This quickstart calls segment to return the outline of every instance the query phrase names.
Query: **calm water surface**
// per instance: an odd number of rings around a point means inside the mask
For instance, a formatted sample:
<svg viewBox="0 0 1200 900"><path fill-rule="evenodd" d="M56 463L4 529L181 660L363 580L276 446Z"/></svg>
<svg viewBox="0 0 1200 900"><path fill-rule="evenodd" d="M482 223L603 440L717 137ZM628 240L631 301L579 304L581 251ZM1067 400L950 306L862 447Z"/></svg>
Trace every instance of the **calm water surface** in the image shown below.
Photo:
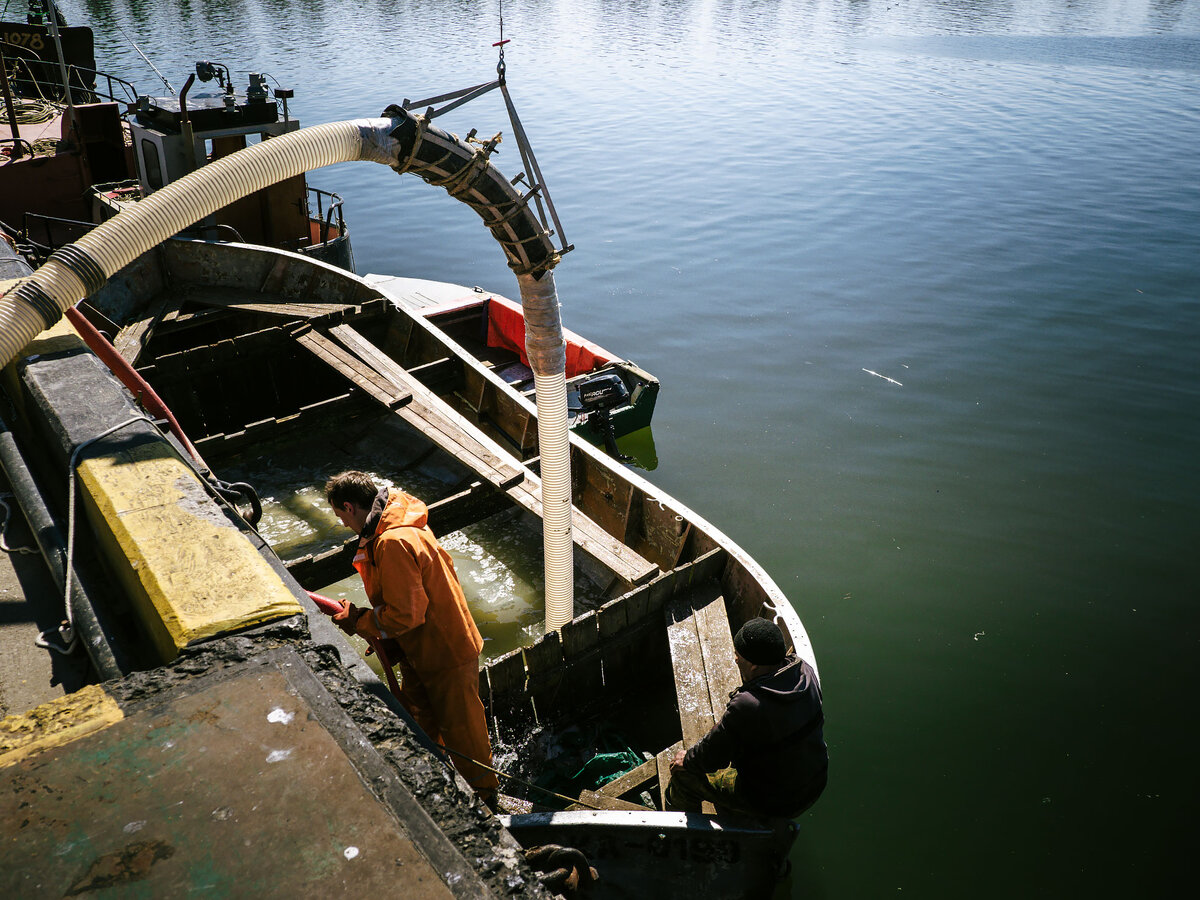
<svg viewBox="0 0 1200 900"><path fill-rule="evenodd" d="M1186 879L1185 860L1195 847L1197 642L1200 277L1200 3L1181 0L916 1L510 0L505 6L510 84L575 250L556 272L566 325L646 366L665 386L654 427L659 467L649 475L752 551L790 596L813 636L824 683L833 769L828 793L804 821L791 890L796 897L1160 896ZM124 28L178 89L195 59L217 59L239 74L263 70L297 93L290 107L307 124L378 114L387 104L489 80L495 64L496 4L425 0L201 2L64 2L71 21L93 20L100 59L153 94L157 79L132 50ZM475 215L419 181L359 163L323 171L311 180L345 196L360 270L431 277L517 293L514 281ZM447 117L451 130L509 131L499 101L486 100ZM496 162L517 171L511 142Z"/></svg>

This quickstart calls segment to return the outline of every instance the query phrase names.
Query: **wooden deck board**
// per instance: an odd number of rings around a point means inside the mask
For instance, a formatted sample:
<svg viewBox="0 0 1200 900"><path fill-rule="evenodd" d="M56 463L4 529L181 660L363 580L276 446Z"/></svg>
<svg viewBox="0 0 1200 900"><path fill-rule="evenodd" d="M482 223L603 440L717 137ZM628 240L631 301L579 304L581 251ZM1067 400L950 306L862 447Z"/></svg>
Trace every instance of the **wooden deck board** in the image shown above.
<svg viewBox="0 0 1200 900"><path fill-rule="evenodd" d="M569 806L568 810L587 809L622 810L647 812L646 808L640 804L629 802L607 794L585 789L581 791L579 797L580 803Z"/></svg>
<svg viewBox="0 0 1200 900"><path fill-rule="evenodd" d="M393 410L412 401L411 392L392 383L390 379L386 379L316 331L308 330L294 335L296 341L356 386L389 409Z"/></svg>
<svg viewBox="0 0 1200 900"><path fill-rule="evenodd" d="M689 748L706 735L723 714L729 693L739 687L740 679L736 666L732 636L723 599L716 581L705 581L668 603L665 612L684 745Z"/></svg>

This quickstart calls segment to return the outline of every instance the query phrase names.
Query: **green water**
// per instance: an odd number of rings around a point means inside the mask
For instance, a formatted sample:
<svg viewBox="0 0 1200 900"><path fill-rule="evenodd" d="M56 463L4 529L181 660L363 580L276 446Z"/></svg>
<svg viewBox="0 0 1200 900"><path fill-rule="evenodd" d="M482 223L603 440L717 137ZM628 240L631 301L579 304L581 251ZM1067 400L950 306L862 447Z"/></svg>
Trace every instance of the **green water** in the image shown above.
<svg viewBox="0 0 1200 900"><path fill-rule="evenodd" d="M352 535L340 523L324 498L323 484L327 478L350 467L366 471L379 486L403 489L428 503L454 493L464 476L462 466L430 453L427 441L396 421L375 420L346 427L334 426L269 442L217 464L224 480L250 482L259 493L264 511L257 530L284 561L333 548ZM542 540L538 522L528 516L505 513L438 539L451 557L476 622L485 641L483 654L485 661L536 641L544 632ZM338 582L315 587L316 592L368 606L360 577L352 572ZM596 605L603 599L600 588L581 574L576 574L575 595L580 603ZM322 467L314 463L314 446L327 448L328 462Z"/></svg>

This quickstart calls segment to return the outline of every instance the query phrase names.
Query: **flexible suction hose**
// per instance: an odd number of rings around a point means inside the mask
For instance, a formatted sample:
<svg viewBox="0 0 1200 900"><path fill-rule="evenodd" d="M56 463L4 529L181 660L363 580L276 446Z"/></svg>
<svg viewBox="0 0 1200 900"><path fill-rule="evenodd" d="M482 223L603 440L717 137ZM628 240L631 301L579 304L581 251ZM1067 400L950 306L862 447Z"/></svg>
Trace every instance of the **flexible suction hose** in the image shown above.
<svg viewBox="0 0 1200 900"><path fill-rule="evenodd" d="M159 243L232 202L279 181L325 165L362 159L395 165L395 153L387 150L396 143L387 135L394 123L389 119L371 119L316 126L265 141L214 162L160 190L55 253L30 278L0 299L0 366L6 366L38 333L54 324L66 309L100 288L109 277Z"/></svg>
<svg viewBox="0 0 1200 900"><path fill-rule="evenodd" d="M488 161L489 152L434 127L424 117L390 106L382 119L363 119L311 127L260 143L220 159L163 188L58 251L26 281L0 299L0 367L6 366L43 330L53 325L66 309L100 289L108 278L157 244L229 204L284 179L331 164L360 160L376 161L400 172L411 171L476 209L502 247L519 281L526 320L527 350L535 376L541 460L546 578L546 629L557 629L573 618L573 578L569 441L566 420L565 345L551 268L558 262L547 234L527 207L533 192L523 196Z"/></svg>
<svg viewBox="0 0 1200 900"><path fill-rule="evenodd" d="M543 537L546 579L545 618L547 630L558 629L573 619L573 545L571 516L572 506L565 370L566 360L559 305L552 272L546 272L539 280L528 274L518 277L525 319L526 349L535 381L542 492Z"/></svg>

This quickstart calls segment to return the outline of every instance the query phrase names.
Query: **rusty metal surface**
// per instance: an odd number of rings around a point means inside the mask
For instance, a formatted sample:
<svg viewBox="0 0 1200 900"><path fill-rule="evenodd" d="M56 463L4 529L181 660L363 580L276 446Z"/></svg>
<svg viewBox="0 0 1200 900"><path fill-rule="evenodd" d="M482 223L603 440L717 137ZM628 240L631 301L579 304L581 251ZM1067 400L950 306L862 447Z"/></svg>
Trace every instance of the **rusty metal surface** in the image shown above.
<svg viewBox="0 0 1200 900"><path fill-rule="evenodd" d="M194 693L171 695L98 733L0 772L0 897L76 896L114 889L122 896L181 896L199 891L209 896L309 896L321 893L367 897L373 888L415 899L455 896L390 811L366 787L358 769L320 720L320 713L275 666L254 666L233 677L207 682Z"/></svg>

